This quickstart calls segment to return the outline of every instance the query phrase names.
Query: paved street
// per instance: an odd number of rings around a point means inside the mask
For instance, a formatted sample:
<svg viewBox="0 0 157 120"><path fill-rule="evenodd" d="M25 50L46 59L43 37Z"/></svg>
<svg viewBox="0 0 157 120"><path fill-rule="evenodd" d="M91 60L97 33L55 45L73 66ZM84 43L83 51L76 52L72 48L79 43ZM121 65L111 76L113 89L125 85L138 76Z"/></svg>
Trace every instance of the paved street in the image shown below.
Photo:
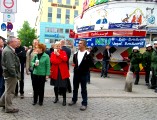
<svg viewBox="0 0 157 120"><path fill-rule="evenodd" d="M95 73L91 72L91 84L88 84L88 89L89 103L88 107L86 111L81 111L79 110L81 103L81 97L79 93L79 99L76 105L71 107L67 105L68 106L62 107L62 98L59 99L59 103L55 104L51 101L54 99L53 86L49 86L49 81L46 82L45 89L45 97L43 106L38 105L34 106L31 105L32 101L32 89L30 77L31 76L25 75L25 98L21 99L18 97L13 100L14 104L20 109L19 113L11 114L4 113L4 111L1 107L0 120L157 120L157 114L156 116L157 106L157 94L152 90L148 90L144 82L144 76L141 76L140 80L139 85L133 86L133 92L129 93L124 91L125 77L121 75L110 74L111 78L101 78L99 73ZM67 93L67 103L71 101L72 93ZM72 71L71 73L71 82L72 80Z"/></svg>

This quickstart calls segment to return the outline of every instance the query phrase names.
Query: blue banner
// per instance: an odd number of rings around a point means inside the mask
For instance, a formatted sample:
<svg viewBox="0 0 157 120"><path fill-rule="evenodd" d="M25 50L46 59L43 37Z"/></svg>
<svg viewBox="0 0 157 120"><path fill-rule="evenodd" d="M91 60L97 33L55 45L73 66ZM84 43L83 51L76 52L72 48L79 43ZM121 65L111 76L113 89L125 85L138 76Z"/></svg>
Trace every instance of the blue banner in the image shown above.
<svg viewBox="0 0 157 120"><path fill-rule="evenodd" d="M85 39L87 42L87 46L105 46L107 45L119 47L132 47L136 46L143 47L145 46L145 37L99 37L97 38L85 38ZM78 46L78 43L80 39L75 39L74 45L77 46Z"/></svg>
<svg viewBox="0 0 157 120"><path fill-rule="evenodd" d="M80 32L90 31L94 30L95 26L96 25L91 25L93 26L87 26L79 28L77 30L78 34Z"/></svg>
<svg viewBox="0 0 157 120"><path fill-rule="evenodd" d="M118 28L122 29L126 29L131 28L129 29L133 28L137 28L139 25L139 23L110 23L109 25L109 29L120 29Z"/></svg>

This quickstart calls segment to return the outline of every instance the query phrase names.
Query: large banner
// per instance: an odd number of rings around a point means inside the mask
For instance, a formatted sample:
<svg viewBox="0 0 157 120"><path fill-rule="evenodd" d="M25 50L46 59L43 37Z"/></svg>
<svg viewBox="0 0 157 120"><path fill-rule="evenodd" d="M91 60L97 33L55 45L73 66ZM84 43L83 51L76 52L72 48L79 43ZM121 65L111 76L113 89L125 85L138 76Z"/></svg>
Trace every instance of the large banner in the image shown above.
<svg viewBox="0 0 157 120"><path fill-rule="evenodd" d="M87 42L87 46L104 46L108 45L118 47L132 47L136 46L143 47L145 46L145 37L99 37L95 38L84 38ZM75 39L74 45L77 46L78 46L78 43L80 39Z"/></svg>

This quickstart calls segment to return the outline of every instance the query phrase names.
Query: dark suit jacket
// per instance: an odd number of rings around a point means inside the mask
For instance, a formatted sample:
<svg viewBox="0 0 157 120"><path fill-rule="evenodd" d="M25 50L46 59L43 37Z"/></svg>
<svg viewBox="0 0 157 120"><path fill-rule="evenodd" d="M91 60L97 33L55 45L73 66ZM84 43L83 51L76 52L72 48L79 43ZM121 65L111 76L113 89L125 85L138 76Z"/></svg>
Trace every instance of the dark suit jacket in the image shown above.
<svg viewBox="0 0 157 120"><path fill-rule="evenodd" d="M89 68L94 66L92 65L94 64L91 56L89 52L86 52L82 60L82 61L78 67L78 62L77 55L78 57L78 52L76 52L73 57L73 62L75 66L74 67L74 73L82 75L87 75L89 71Z"/></svg>
<svg viewBox="0 0 157 120"><path fill-rule="evenodd" d="M20 63L24 63L22 64L26 63L26 52L24 47L23 46L21 46L17 48L16 47L15 51L18 57L19 57Z"/></svg>
<svg viewBox="0 0 157 120"><path fill-rule="evenodd" d="M103 52L103 61L108 60L110 59L111 55L111 51L109 50L110 55L109 56L106 48Z"/></svg>
<svg viewBox="0 0 157 120"><path fill-rule="evenodd" d="M69 67L69 61L71 54L71 49L65 46L62 46L62 50L66 52L68 59L67 63L68 65L68 69Z"/></svg>
<svg viewBox="0 0 157 120"><path fill-rule="evenodd" d="M1 62L2 58L2 50L0 50L0 77L2 77L3 71Z"/></svg>

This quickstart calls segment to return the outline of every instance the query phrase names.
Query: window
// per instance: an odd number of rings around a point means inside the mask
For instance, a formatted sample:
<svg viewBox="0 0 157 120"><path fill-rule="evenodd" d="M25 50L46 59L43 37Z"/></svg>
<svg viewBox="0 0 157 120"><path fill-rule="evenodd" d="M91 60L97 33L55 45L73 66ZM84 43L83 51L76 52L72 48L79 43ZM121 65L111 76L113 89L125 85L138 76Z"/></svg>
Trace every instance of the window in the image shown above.
<svg viewBox="0 0 157 120"><path fill-rule="evenodd" d="M61 23L61 9L59 8L57 8L57 18L56 22L59 23Z"/></svg>
<svg viewBox="0 0 157 120"><path fill-rule="evenodd" d="M62 0L59 0L56 2L61 3L62 3Z"/></svg>
<svg viewBox="0 0 157 120"><path fill-rule="evenodd" d="M70 4L70 0L66 0L66 4Z"/></svg>
<svg viewBox="0 0 157 120"><path fill-rule="evenodd" d="M48 7L48 22L52 22L52 8L50 7Z"/></svg>
<svg viewBox="0 0 157 120"><path fill-rule="evenodd" d="M78 6L79 6L79 0L75 0L75 5Z"/></svg>
<svg viewBox="0 0 157 120"><path fill-rule="evenodd" d="M70 10L68 9L66 9L66 17L65 15L66 22L64 23L69 24L70 18Z"/></svg>
<svg viewBox="0 0 157 120"><path fill-rule="evenodd" d="M78 16L78 10L75 10L74 13L74 18Z"/></svg>
<svg viewBox="0 0 157 120"><path fill-rule="evenodd" d="M53 0L48 0L48 2L53 2Z"/></svg>
<svg viewBox="0 0 157 120"><path fill-rule="evenodd" d="M69 29L65 29L65 33L68 34L69 33Z"/></svg>

